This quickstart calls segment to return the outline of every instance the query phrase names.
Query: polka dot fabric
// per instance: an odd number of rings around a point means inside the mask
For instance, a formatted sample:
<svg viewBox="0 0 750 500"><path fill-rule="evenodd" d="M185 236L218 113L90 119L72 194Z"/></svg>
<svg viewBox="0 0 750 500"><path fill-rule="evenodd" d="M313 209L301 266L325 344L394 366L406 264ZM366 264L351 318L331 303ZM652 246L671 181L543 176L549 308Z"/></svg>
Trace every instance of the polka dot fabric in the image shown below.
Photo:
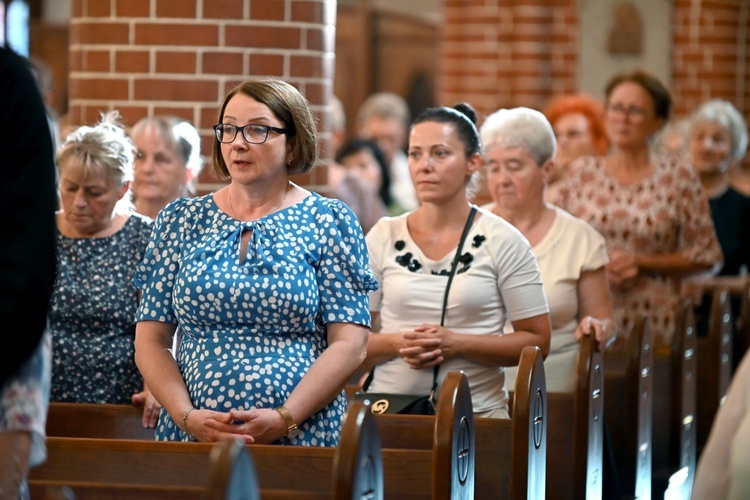
<svg viewBox="0 0 750 500"><path fill-rule="evenodd" d="M345 322L370 326L368 293L377 289L377 282L370 270L363 233L352 211L344 203L312 194L297 204L255 221L239 222L217 208L212 195L190 199L180 199L167 206L158 217L151 242L136 275L136 284L144 291L136 321L151 320L178 324L183 336L177 361L195 407L227 412L231 409L272 408L283 404L302 377L327 346L326 322ZM346 408L346 398L342 391L333 402L301 424L299 434L283 440L287 445L336 446ZM156 431L157 440L186 441L190 438L182 432L166 411L162 411ZM245 259L239 259L242 232L252 231Z"/></svg>

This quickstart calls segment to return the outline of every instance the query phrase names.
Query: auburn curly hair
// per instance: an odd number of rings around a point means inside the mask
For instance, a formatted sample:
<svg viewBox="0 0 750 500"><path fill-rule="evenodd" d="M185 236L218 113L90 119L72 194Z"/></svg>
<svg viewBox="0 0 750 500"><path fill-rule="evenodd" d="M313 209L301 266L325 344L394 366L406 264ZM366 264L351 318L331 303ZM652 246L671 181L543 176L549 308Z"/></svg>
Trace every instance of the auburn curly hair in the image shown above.
<svg viewBox="0 0 750 500"><path fill-rule="evenodd" d="M580 113L586 118L592 139L592 143L597 154L602 155L606 153L609 147L609 142L606 135L602 119L604 110L603 104L597 98L582 94L560 96L552 99L544 110L544 114L553 127L558 119L567 114L574 113Z"/></svg>

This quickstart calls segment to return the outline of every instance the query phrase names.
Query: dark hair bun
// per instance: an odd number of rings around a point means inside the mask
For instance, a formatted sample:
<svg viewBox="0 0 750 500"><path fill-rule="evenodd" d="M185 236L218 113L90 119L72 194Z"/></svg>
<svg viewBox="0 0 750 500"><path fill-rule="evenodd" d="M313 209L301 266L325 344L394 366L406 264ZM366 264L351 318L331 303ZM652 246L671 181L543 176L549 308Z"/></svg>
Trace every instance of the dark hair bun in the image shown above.
<svg viewBox="0 0 750 500"><path fill-rule="evenodd" d="M476 112L472 106L467 103L463 102L457 104L453 106L453 108L468 117L471 122L475 124L477 123L477 116Z"/></svg>

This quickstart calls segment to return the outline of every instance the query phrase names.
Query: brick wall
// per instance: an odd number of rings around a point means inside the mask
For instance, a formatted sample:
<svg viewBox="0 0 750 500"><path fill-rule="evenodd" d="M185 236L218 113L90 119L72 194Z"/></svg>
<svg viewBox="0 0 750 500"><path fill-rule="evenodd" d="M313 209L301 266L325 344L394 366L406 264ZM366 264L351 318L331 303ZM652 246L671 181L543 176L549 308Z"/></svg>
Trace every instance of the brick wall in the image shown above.
<svg viewBox="0 0 750 500"><path fill-rule="evenodd" d="M676 98L675 115L682 116L688 114L709 97L723 98L735 104L747 117L750 113L750 89L747 85L748 77L748 50L750 43L747 34L750 27L748 16L749 7L744 0L712 0L708 1L676 0L674 13L673 58L673 90Z"/></svg>
<svg viewBox="0 0 750 500"><path fill-rule="evenodd" d="M249 75L275 75L297 86L309 99L322 124L327 120L328 105L333 86L333 65L336 0L74 0L70 28L69 118L73 124L96 122L102 110L119 109L126 125L130 126L144 116L167 113L183 117L196 125L203 138L203 154L209 154L217 108L226 91ZM297 180L311 187L324 183L325 171L315 168L312 173ZM202 192L215 188L205 171L198 189Z"/></svg>
<svg viewBox="0 0 750 500"><path fill-rule="evenodd" d="M441 69L438 85L440 102L449 104L463 100L470 102L482 113L489 113L500 107L519 106L542 107L551 94L574 92L577 87L576 65L578 54L578 8L576 0L562 0L554 2L542 0L445 0L443 4L444 20L441 49Z"/></svg>
<svg viewBox="0 0 750 500"><path fill-rule="evenodd" d="M447 105L464 99L471 103L483 114L501 107L523 105L541 109L551 96L579 90L578 66L580 37L579 18L580 0L443 0L443 12L445 21L441 34L441 52L438 82L438 101ZM749 2L745 0L673 0L672 90L675 100L675 115L688 114L697 104L710 97L721 97L731 101L748 116L750 112L750 86L746 84L750 75Z"/></svg>

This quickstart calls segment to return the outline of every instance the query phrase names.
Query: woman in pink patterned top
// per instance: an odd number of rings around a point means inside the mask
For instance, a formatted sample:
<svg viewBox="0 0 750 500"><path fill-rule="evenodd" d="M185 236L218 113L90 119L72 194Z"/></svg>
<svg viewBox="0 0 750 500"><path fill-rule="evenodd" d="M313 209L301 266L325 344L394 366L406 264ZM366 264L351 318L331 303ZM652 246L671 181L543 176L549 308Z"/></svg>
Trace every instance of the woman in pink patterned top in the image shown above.
<svg viewBox="0 0 750 500"><path fill-rule="evenodd" d="M714 228L706 196L699 179L689 166L678 161L652 155L648 145L669 117L671 98L669 92L659 80L642 70L616 75L606 86L605 128L612 147L605 157L583 157L572 164L570 174L562 190L560 203L563 208L590 223L605 237L610 261L607 268L618 331L615 349L623 349L629 328L638 313L647 315L656 348L669 345L673 332L673 308L679 297L679 279L687 274L708 270L721 263L723 259Z"/></svg>

